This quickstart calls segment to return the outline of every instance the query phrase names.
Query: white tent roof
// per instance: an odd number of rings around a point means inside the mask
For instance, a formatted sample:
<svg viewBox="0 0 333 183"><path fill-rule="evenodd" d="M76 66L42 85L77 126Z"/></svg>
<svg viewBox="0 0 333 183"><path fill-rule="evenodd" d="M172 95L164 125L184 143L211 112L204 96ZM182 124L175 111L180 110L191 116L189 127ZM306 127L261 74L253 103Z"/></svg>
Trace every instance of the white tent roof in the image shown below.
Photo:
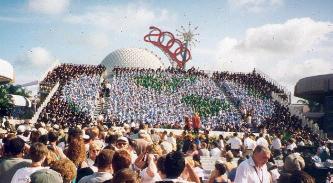
<svg viewBox="0 0 333 183"><path fill-rule="evenodd" d="M7 83L12 81L13 79L14 81L14 73L13 66L8 62L4 60L0 59L0 83Z"/></svg>
<svg viewBox="0 0 333 183"><path fill-rule="evenodd" d="M13 104L16 106L31 107L31 101L29 99L19 95L11 95L12 97Z"/></svg>

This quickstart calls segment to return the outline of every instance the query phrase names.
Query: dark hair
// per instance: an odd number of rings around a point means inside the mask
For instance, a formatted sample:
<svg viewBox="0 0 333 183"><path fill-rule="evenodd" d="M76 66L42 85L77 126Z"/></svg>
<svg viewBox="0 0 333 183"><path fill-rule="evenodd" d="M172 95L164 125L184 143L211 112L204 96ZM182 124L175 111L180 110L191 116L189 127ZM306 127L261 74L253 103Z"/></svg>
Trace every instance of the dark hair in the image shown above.
<svg viewBox="0 0 333 183"><path fill-rule="evenodd" d="M17 137L10 139L5 145L5 151L9 153L9 154L14 156L18 155L23 152L25 144L25 141L22 139L18 137Z"/></svg>
<svg viewBox="0 0 333 183"><path fill-rule="evenodd" d="M165 168L164 164L165 162L166 156L160 156L157 161L156 165L158 170L162 173L165 174Z"/></svg>
<svg viewBox="0 0 333 183"><path fill-rule="evenodd" d="M90 175L94 173L92 169L89 167L83 167L85 168L81 168L77 170L77 173L76 182L80 182L78 181L83 178L85 176L86 176Z"/></svg>
<svg viewBox="0 0 333 183"><path fill-rule="evenodd" d="M292 180L293 183L315 183L315 181L313 177L312 177L307 173L303 171L299 171L297 170L293 172L290 178L290 182Z"/></svg>
<svg viewBox="0 0 333 183"><path fill-rule="evenodd" d="M128 151L124 150L119 150L114 153L112 161L112 167L115 173L120 170L124 168L129 168L131 164L131 157Z"/></svg>
<svg viewBox="0 0 333 183"><path fill-rule="evenodd" d="M32 161L35 162L41 161L42 159L48 155L48 150L47 146L42 143L37 142L37 143L32 144L32 146L30 148L29 154Z"/></svg>
<svg viewBox="0 0 333 183"><path fill-rule="evenodd" d="M185 167L185 161L183 153L179 151L173 151L175 152L170 152L170 153L166 155L166 158L164 164L166 177L169 178L176 178L180 176L183 171Z"/></svg>
<svg viewBox="0 0 333 183"><path fill-rule="evenodd" d="M98 168L106 168L108 166L112 165L112 161L114 153L114 151L107 149L105 149L101 151L97 156L95 162Z"/></svg>
<svg viewBox="0 0 333 183"><path fill-rule="evenodd" d="M134 171L128 168L123 168L125 169L122 169L116 172L112 180L112 183L139 183L140 181L137 173Z"/></svg>
<svg viewBox="0 0 333 183"><path fill-rule="evenodd" d="M215 169L218 171L219 175L222 175L226 173L226 166L222 163L216 163L215 165Z"/></svg>
<svg viewBox="0 0 333 183"><path fill-rule="evenodd" d="M49 132L48 135L48 140L51 142L56 142L57 141L59 136L57 132Z"/></svg>
<svg viewBox="0 0 333 183"><path fill-rule="evenodd" d="M116 134L112 134L108 136L107 136L105 140L106 143L109 144L114 144L117 140L119 136Z"/></svg>
<svg viewBox="0 0 333 183"><path fill-rule="evenodd" d="M39 138L39 142L44 144L47 145L48 140L48 136L46 133L45 135L41 135Z"/></svg>

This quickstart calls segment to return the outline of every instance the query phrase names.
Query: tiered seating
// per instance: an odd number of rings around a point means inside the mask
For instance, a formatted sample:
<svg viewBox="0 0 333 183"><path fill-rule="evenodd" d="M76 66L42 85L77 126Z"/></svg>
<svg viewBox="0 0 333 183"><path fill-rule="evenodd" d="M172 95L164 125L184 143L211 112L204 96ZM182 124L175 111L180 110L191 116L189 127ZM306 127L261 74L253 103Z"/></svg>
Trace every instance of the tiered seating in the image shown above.
<svg viewBox="0 0 333 183"><path fill-rule="evenodd" d="M73 125L85 123L90 123L92 120L91 116L94 110L96 97L99 92L99 86L100 77L105 68L102 66L74 65L72 64L62 64L49 73L45 79L41 82L41 86L45 87L46 86L52 87L55 83L59 82L60 84L59 88L53 96L48 104L43 110L39 116L37 120L38 123L42 122L47 123L55 123L63 125Z"/></svg>
<svg viewBox="0 0 333 183"><path fill-rule="evenodd" d="M175 126L179 125L183 125L183 119L185 115L190 116L197 112L202 116L201 120L204 125L215 129L219 124L226 123L234 124L240 122L240 116L236 111L232 111L224 94L211 78L205 75L201 75L192 71L185 72L176 70L159 70L155 71L142 69L138 70L132 69L115 69L116 75L110 81L111 86L110 103L110 111L112 115L119 118L120 122L141 121L156 125L170 124Z"/></svg>

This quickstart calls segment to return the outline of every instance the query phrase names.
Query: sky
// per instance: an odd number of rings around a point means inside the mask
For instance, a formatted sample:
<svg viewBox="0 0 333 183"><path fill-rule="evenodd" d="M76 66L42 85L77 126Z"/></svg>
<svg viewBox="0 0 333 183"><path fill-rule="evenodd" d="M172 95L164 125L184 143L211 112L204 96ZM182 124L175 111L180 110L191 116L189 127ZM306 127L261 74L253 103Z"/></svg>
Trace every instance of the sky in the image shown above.
<svg viewBox="0 0 333 183"><path fill-rule="evenodd" d="M150 44L143 41L143 36L149 32L149 26L156 26L165 31L176 33L176 30L191 23L192 28L198 26L195 46L191 47L192 59L187 65L206 70L223 70L239 72L248 72L255 68L265 73L292 92L297 81L304 77L322 74L333 73L333 1L329 0L218 0L132 0L19 0L0 0L0 59L10 62L14 66L15 76L15 84L21 84L42 78L49 67L57 61L64 63L91 64L99 64L108 54L117 49L133 47L146 48L160 56L165 64L170 64L162 52Z"/></svg>

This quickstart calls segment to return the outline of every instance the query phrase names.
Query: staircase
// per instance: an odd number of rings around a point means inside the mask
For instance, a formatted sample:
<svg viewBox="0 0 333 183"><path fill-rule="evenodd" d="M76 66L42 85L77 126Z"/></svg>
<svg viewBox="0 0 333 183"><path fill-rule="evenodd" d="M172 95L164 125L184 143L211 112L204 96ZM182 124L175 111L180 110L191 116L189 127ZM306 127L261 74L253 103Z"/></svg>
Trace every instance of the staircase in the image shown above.
<svg viewBox="0 0 333 183"><path fill-rule="evenodd" d="M241 113L238 107L237 107L235 102L229 92L228 93L226 89L222 84L218 83L214 83L219 87L220 90L224 95L226 99L226 100L230 105L231 110L236 112L237 114L237 115L241 116Z"/></svg>
<svg viewBox="0 0 333 183"><path fill-rule="evenodd" d="M102 104L98 101L97 105L93 113L93 119L95 119L95 121L102 112Z"/></svg>
<svg viewBox="0 0 333 183"><path fill-rule="evenodd" d="M59 86L59 82L58 81L49 93L48 95L41 105L37 110L37 111L34 115L31 120L32 123L36 123L40 114L45 107L46 107L48 103L51 99L55 92L58 90Z"/></svg>

